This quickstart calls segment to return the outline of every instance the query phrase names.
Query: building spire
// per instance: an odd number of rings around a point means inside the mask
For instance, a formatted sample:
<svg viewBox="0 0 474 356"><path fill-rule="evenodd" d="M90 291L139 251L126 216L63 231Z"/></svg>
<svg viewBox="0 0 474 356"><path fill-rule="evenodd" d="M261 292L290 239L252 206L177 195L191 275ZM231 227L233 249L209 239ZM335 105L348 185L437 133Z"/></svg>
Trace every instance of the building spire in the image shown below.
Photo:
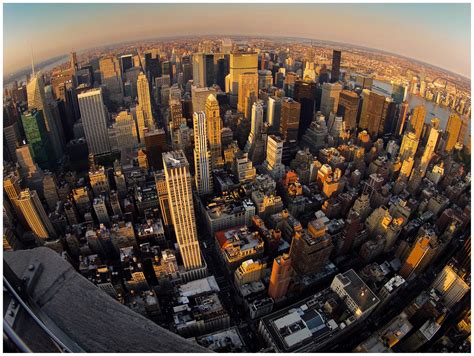
<svg viewBox="0 0 474 356"><path fill-rule="evenodd" d="M32 73L32 77L36 76L35 75L35 69L34 65L33 52L31 44L30 45L31 59Z"/></svg>

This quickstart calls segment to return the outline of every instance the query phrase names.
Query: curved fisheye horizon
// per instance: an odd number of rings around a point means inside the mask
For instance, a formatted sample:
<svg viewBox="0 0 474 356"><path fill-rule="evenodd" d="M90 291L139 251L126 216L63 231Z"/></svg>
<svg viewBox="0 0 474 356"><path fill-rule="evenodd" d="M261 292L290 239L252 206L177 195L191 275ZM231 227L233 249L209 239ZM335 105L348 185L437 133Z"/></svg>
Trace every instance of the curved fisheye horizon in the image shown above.
<svg viewBox="0 0 474 356"><path fill-rule="evenodd" d="M98 4L13 4L4 6L3 150L3 348L6 352L251 353L471 353L471 153L470 4Z"/></svg>
<svg viewBox="0 0 474 356"><path fill-rule="evenodd" d="M41 59L38 63L36 61L34 66L41 66L52 62L59 65L68 61L68 55L72 52L76 52L80 55L91 50L136 43L156 42L177 39L215 38L225 39L244 38L282 40L300 41L307 44L313 42L322 44L326 46L354 48L358 48L366 50L388 54L418 62L422 64L434 67L469 80L471 80L470 72L467 74L460 73L423 60L398 53L388 50L360 45L355 43L349 43L337 41L329 39L302 37L261 35L251 34L243 36L236 34L224 34L206 33L208 34L195 35L191 34L187 35L154 37L146 37L108 43L103 43L92 47L76 49L72 48L69 52L65 52L48 58ZM16 77L20 73L31 69L31 62L20 68L16 68L8 73L4 73L4 78L8 83L10 78ZM29 59L31 61L31 52Z"/></svg>
<svg viewBox="0 0 474 356"><path fill-rule="evenodd" d="M138 5L124 4L88 4L4 4L4 74L10 74L30 65L30 46L38 62L67 53L123 42L144 40L148 38L161 38L211 35L220 32L233 36L264 36L312 38L388 52L426 63L465 77L470 78L470 4L377 4L293 4L289 7L284 4L142 4ZM18 29L17 23L28 20L30 27ZM306 14L312 13L317 21L308 21Z"/></svg>

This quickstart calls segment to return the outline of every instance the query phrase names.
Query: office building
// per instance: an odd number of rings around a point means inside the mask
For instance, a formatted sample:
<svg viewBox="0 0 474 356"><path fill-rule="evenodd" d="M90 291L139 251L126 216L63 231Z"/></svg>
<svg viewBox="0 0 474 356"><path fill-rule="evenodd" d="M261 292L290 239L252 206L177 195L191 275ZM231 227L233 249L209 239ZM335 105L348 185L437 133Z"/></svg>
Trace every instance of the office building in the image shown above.
<svg viewBox="0 0 474 356"><path fill-rule="evenodd" d="M414 158L415 155L418 147L419 141L416 137L415 133L410 131L409 132L403 135L402 141L399 153L400 157L402 161L410 157Z"/></svg>
<svg viewBox="0 0 474 356"><path fill-rule="evenodd" d="M278 132L280 127L281 109L281 98L274 96L272 96L268 98L267 105L267 121L270 127L269 130L272 132Z"/></svg>
<svg viewBox="0 0 474 356"><path fill-rule="evenodd" d="M130 113L126 111L121 111L115 118L115 122L113 123L111 131L108 131L112 133L113 137L110 138L111 148L116 150L121 151L121 155L122 161L124 161L131 158L133 149L138 145L138 136L135 121Z"/></svg>
<svg viewBox="0 0 474 356"><path fill-rule="evenodd" d="M435 280L432 285L432 287L439 291L443 297L445 304L448 308L451 308L457 304L464 296L468 292L470 288L468 284L464 281L455 269L451 266L447 265L437 276Z"/></svg>
<svg viewBox="0 0 474 356"><path fill-rule="evenodd" d="M183 151L171 151L163 154L163 163L172 221L174 227L179 248L186 270L198 269L203 266L199 243L197 238L196 221L192 197L191 178L189 170L189 164L185 156Z"/></svg>
<svg viewBox="0 0 474 356"><path fill-rule="evenodd" d="M251 72L247 72L240 74L239 78L238 87L238 101L237 110L244 113L244 117L248 119L248 113L246 109L245 102L248 97L253 93L256 96L258 93L258 74Z"/></svg>
<svg viewBox="0 0 474 356"><path fill-rule="evenodd" d="M407 280L411 279L414 276L422 273L433 258L438 248L438 239L433 230L428 230L420 229L420 231L415 242L411 248L404 262L400 271L400 275Z"/></svg>
<svg viewBox="0 0 474 356"><path fill-rule="evenodd" d="M193 116L194 128L194 158L195 180L197 191L199 195L206 195L212 192L211 158L211 156L208 146L206 116L204 112L194 112Z"/></svg>
<svg viewBox="0 0 474 356"><path fill-rule="evenodd" d="M121 70L119 61L115 57L110 56L99 59L99 65L101 76L101 83L106 86L106 93L110 101L111 101L116 105L121 105L123 101L123 90Z"/></svg>
<svg viewBox="0 0 474 356"><path fill-rule="evenodd" d="M239 287L252 282L256 282L262 279L264 276L266 264L261 261L257 260L250 259L241 263L241 265L235 270L234 275L234 281L236 286Z"/></svg>
<svg viewBox="0 0 474 356"><path fill-rule="evenodd" d="M193 80L193 84L197 87L207 87L206 76L206 56L202 53L194 53L192 56Z"/></svg>
<svg viewBox="0 0 474 356"><path fill-rule="evenodd" d="M162 169L163 167L163 163L161 155L162 153L167 151L167 143L166 134L163 129L158 129L152 130L144 129L145 148L148 154L148 161L151 168L155 170Z"/></svg>
<svg viewBox="0 0 474 356"><path fill-rule="evenodd" d="M414 108L410 120L410 129L414 132L417 139L420 139L422 134L423 128L425 122L426 110L424 106L423 105L419 105Z"/></svg>
<svg viewBox="0 0 474 356"><path fill-rule="evenodd" d="M431 127L429 133L428 140L425 147L421 160L421 167L425 172L431 159L435 151L438 141L440 134L440 133L437 128Z"/></svg>
<svg viewBox="0 0 474 356"><path fill-rule="evenodd" d="M248 152L255 143L258 138L259 140L263 130L263 102L259 100L252 105L251 124L251 129L249 134L247 143L245 147L245 151Z"/></svg>
<svg viewBox="0 0 474 356"><path fill-rule="evenodd" d="M284 141L280 137L273 135L268 135L267 138L267 144L266 159L263 164L263 166L269 173L272 178L278 181L284 176L285 172L285 167L282 163L282 159L283 147Z"/></svg>
<svg viewBox="0 0 474 356"><path fill-rule="evenodd" d="M192 108L193 112L198 112L202 111L205 112L206 108L206 103L209 96L210 95L216 95L216 90L213 88L208 88L204 87L200 88L193 85L191 89L192 103Z"/></svg>
<svg viewBox="0 0 474 356"><path fill-rule="evenodd" d="M273 264L268 292L269 296L273 298L276 302L280 300L286 296L288 289L290 283L293 275L293 269L291 261L289 254L284 254L279 256L274 259Z"/></svg>
<svg viewBox="0 0 474 356"><path fill-rule="evenodd" d="M237 107L240 75L244 73L253 73L258 76L258 53L231 53L229 61L229 73L225 79L225 92L231 94L229 99L231 107ZM258 88L256 92L258 94ZM257 85L258 87L258 80Z"/></svg>
<svg viewBox="0 0 474 356"><path fill-rule="evenodd" d="M54 156L57 158L61 157L63 153L61 138L61 133L62 127L60 121L59 115L53 115L52 106L56 105L51 98L46 96L44 83L42 73L33 73L31 79L27 85L28 111L35 109L38 111L42 111L43 118L48 135L51 142L51 146L54 151Z"/></svg>
<svg viewBox="0 0 474 356"><path fill-rule="evenodd" d="M110 146L107 127L108 127L108 113L103 101L102 88L88 90L78 95L78 99L81 116L88 148L90 154L104 154L110 152Z"/></svg>
<svg viewBox="0 0 474 356"><path fill-rule="evenodd" d="M205 54L204 56L205 68L205 86L208 87L212 87L216 82L215 70L214 61L214 54Z"/></svg>
<svg viewBox="0 0 474 356"><path fill-rule="evenodd" d="M296 80L294 87L294 100L301 104L301 108L300 121L298 131L298 139L300 139L309 127L314 117L315 108L316 90L316 83L313 81L308 81Z"/></svg>
<svg viewBox="0 0 474 356"><path fill-rule="evenodd" d="M364 89L362 93L362 105L360 117L359 128L367 131L371 136L382 135L385 130L385 124L388 114L389 105L392 99L388 98L383 95L381 95L367 89Z"/></svg>
<svg viewBox="0 0 474 356"><path fill-rule="evenodd" d="M134 67L133 55L131 54L127 54L129 55L124 55L120 57L120 67L122 76L125 76L126 71Z"/></svg>
<svg viewBox="0 0 474 356"><path fill-rule="evenodd" d="M297 102L290 98L283 98L281 108L280 129L280 133L285 140L297 140L298 136L299 122L300 120L301 104Z"/></svg>
<svg viewBox="0 0 474 356"><path fill-rule="evenodd" d="M305 230L296 232L295 233L292 240L290 252L290 256L294 270L300 275L304 275L318 272L322 270L327 263L333 248L332 239L326 232L324 225L317 221L318 227L317 233L311 233Z"/></svg>
<svg viewBox="0 0 474 356"><path fill-rule="evenodd" d="M17 200L18 206L26 220L30 228L39 238L44 239L52 238L56 236L56 233L51 222L40 201L36 191L28 189L24 189L20 194Z"/></svg>
<svg viewBox="0 0 474 356"><path fill-rule="evenodd" d="M51 141L47 131L45 119L42 111L37 111L36 109L32 109L32 111L22 113L22 121L25 134L27 140L31 155L35 163L37 163L40 168L51 170L55 167L55 152L53 151Z"/></svg>
<svg viewBox="0 0 474 356"><path fill-rule="evenodd" d="M341 53L341 51L335 50L333 50L333 51L332 61L331 74L331 83L334 83L338 81L340 76Z"/></svg>
<svg viewBox="0 0 474 356"><path fill-rule="evenodd" d="M454 113L449 116L447 124L445 131L447 135L447 139L445 149L447 152L451 152L454 147L459 141L460 135L461 137L462 120L460 116Z"/></svg>
<svg viewBox="0 0 474 356"><path fill-rule="evenodd" d="M215 95L211 94L207 97L205 109L205 114L207 125L207 135L209 144L209 148L211 155L211 167L214 168L219 167L223 165L222 153L221 136L221 120L218 102Z"/></svg>
<svg viewBox="0 0 474 356"><path fill-rule="evenodd" d="M154 125L154 121L152 113L152 107L150 95L150 88L148 80L146 76L143 72L140 72L137 79L137 90L138 98L137 113L141 109L143 112L145 124L145 127L150 128ZM143 136L140 137L143 138Z"/></svg>
<svg viewBox="0 0 474 356"><path fill-rule="evenodd" d="M347 90L342 90L339 97L338 112L343 118L345 124L345 128L349 130L355 130L357 127L357 120L359 108L359 103L360 99L357 93Z"/></svg>
<svg viewBox="0 0 474 356"><path fill-rule="evenodd" d="M329 118L330 113L336 114L339 102L339 97L342 90L342 86L338 83L324 83L322 86L322 90L320 110L323 115L327 118Z"/></svg>

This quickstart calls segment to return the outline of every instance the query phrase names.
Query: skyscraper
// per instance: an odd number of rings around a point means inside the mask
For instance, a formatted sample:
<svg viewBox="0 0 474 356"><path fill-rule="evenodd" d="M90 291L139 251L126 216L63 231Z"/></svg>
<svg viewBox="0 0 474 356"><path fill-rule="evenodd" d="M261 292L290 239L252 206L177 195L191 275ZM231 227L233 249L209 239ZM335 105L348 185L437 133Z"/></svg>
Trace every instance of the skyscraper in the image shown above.
<svg viewBox="0 0 474 356"><path fill-rule="evenodd" d="M134 66L133 54L128 54L126 55L122 55L120 58L120 66L122 77L124 77L127 70L133 68Z"/></svg>
<svg viewBox="0 0 474 356"><path fill-rule="evenodd" d="M214 54L206 54L204 55L205 63L205 85L206 87L210 87L216 83L215 69L214 64Z"/></svg>
<svg viewBox="0 0 474 356"><path fill-rule="evenodd" d="M451 267L452 266L447 265L437 276L435 280L432 285L435 289L439 291L442 295L447 307L451 308L463 298L465 294L469 291L470 287L460 276L456 270Z"/></svg>
<svg viewBox="0 0 474 356"><path fill-rule="evenodd" d="M414 158L415 155L418 147L419 141L416 137L415 133L410 131L403 135L403 136L399 154L402 161L410 157Z"/></svg>
<svg viewBox="0 0 474 356"><path fill-rule="evenodd" d="M326 118L329 118L329 114L332 113L336 114L339 101L339 98L342 87L339 83L325 83L322 85L321 108L321 112Z"/></svg>
<svg viewBox="0 0 474 356"><path fill-rule="evenodd" d="M167 150L166 132L162 129L156 129L151 131L146 128L144 136L145 146L148 156L148 160L151 167L155 170L163 168L161 154Z"/></svg>
<svg viewBox="0 0 474 356"><path fill-rule="evenodd" d="M338 111L343 117L345 124L346 129L355 130L357 127L357 119L359 108L359 101L360 99L356 92L346 90L342 90L339 97Z"/></svg>
<svg viewBox="0 0 474 356"><path fill-rule="evenodd" d="M46 99L45 89L42 74L40 73L33 73L33 75L27 86L28 110L31 110L35 109L42 112L46 130L51 141L52 149L54 150L56 159L57 158L61 157L63 152L61 143L59 123L54 119L50 104L54 104Z"/></svg>
<svg viewBox="0 0 474 356"><path fill-rule="evenodd" d="M426 111L424 106L422 105L418 105L420 106L416 106L413 110L413 113L410 119L410 126L411 130L416 134L417 139L420 139L423 129L423 126L425 121Z"/></svg>
<svg viewBox="0 0 474 356"><path fill-rule="evenodd" d="M101 75L101 83L106 86L106 91L108 95L109 99L117 105L121 104L123 100L123 92L122 79L120 65L116 57L108 56L110 57L100 58L99 64Z"/></svg>
<svg viewBox="0 0 474 356"><path fill-rule="evenodd" d="M192 103L192 108L193 112L198 112L207 110L206 109L206 103L208 98L210 94L215 95L217 91L213 88L199 88L193 85L191 89Z"/></svg>
<svg viewBox="0 0 474 356"><path fill-rule="evenodd" d="M192 57L193 79L193 84L197 87L205 87L207 86L206 79L206 59L204 54L202 53L194 53Z"/></svg>
<svg viewBox="0 0 474 356"><path fill-rule="evenodd" d="M339 80L340 72L341 55L341 51L333 50L332 64L331 71L331 83L335 83Z"/></svg>
<svg viewBox="0 0 474 356"><path fill-rule="evenodd" d="M267 105L267 121L270 126L270 130L271 132L275 132L279 131L280 126L281 110L281 98L274 96L272 96L268 98Z"/></svg>
<svg viewBox="0 0 474 356"><path fill-rule="evenodd" d="M199 195L205 195L212 192L211 159L211 155L208 149L207 142L208 142L206 116L204 112L194 112L193 116L194 128L194 154L195 176L196 187Z"/></svg>
<svg viewBox="0 0 474 356"><path fill-rule="evenodd" d="M271 71L267 70L259 70L258 73L258 89L261 90L269 90L273 83L273 77Z"/></svg>
<svg viewBox="0 0 474 356"><path fill-rule="evenodd" d="M121 111L115 118L115 122L109 132L114 134L110 138L111 147L115 147L116 150L121 151L121 155L122 161L129 160L131 157L133 150L138 144L138 135L135 121L132 116L128 111Z"/></svg>
<svg viewBox="0 0 474 356"><path fill-rule="evenodd" d="M263 165L267 170L274 180L275 179L277 181L284 177L285 171L285 167L282 163L283 144L283 140L279 137L274 135L268 135L267 140L267 144L266 159L263 164Z"/></svg>
<svg viewBox="0 0 474 356"><path fill-rule="evenodd" d="M331 237L325 232L325 228L322 226L318 234L311 234L305 230L296 232L291 243L290 254L291 262L293 267L297 273L303 275L318 272L324 267L328 260L333 248Z"/></svg>
<svg viewBox="0 0 474 356"><path fill-rule="evenodd" d="M291 260L288 254L284 254L275 258L273 264L268 292L269 296L273 298L276 302L285 296L288 290L288 287L292 277L293 273L293 269L291 265Z"/></svg>
<svg viewBox="0 0 474 356"><path fill-rule="evenodd" d="M243 112L246 119L248 114L245 109L245 101L251 94L258 95L258 74L251 72L247 72L240 74L239 78L238 89L238 103L237 107L238 111Z"/></svg>
<svg viewBox="0 0 474 356"><path fill-rule="evenodd" d="M147 79L144 73L140 72L139 76L138 74L137 84L138 102L140 107L143 112L144 116L145 124L146 127L151 128L154 123L152 112L151 100L150 97L149 84Z"/></svg>
<svg viewBox="0 0 474 356"><path fill-rule="evenodd" d="M189 170L189 164L183 150L167 152L163 154L163 163L172 221L174 227L179 248L186 270L196 269L202 267L203 265L199 243L197 236L196 221L192 196L191 178Z"/></svg>
<svg viewBox="0 0 474 356"><path fill-rule="evenodd" d="M458 141L461 132L462 122L461 118L456 114L454 113L449 116L447 124L445 131L447 135L447 138L445 150L449 153L454 147Z"/></svg>
<svg viewBox="0 0 474 356"><path fill-rule="evenodd" d="M422 273L434 256L438 248L437 237L433 230L426 230L422 228L419 232L417 238L401 268L400 274L403 278L408 279L414 274L417 275Z"/></svg>
<svg viewBox="0 0 474 356"><path fill-rule="evenodd" d="M263 101L259 101L254 103L252 107L251 122L251 128L247 143L245 150L248 151L253 144L255 140L259 137L262 132L263 128Z"/></svg>
<svg viewBox="0 0 474 356"><path fill-rule="evenodd" d="M47 169L52 170L55 165L55 154L52 148L51 141L49 140L49 136L47 132L45 120L43 115L43 111L38 111L34 109L32 111L23 113L22 116L22 121L29 148L33 159L42 169Z"/></svg>
<svg viewBox="0 0 474 356"><path fill-rule="evenodd" d="M362 104L359 126L360 129L365 129L372 136L383 134L385 129L385 123L387 116L390 103L392 102L390 98L386 98L386 97L364 88L362 96L363 103Z"/></svg>
<svg viewBox="0 0 474 356"><path fill-rule="evenodd" d="M297 80L295 83L294 95L294 99L301 104L301 110L299 127L298 132L298 140L302 137L313 120L315 107L316 83L311 81L305 81Z"/></svg>
<svg viewBox="0 0 474 356"><path fill-rule="evenodd" d="M440 132L435 127L431 127L427 143L424 150L421 160L421 169L425 172L432 157L437 145Z"/></svg>
<svg viewBox="0 0 474 356"><path fill-rule="evenodd" d="M395 132L397 136L401 136L405 127L405 124L408 113L408 108L409 106L407 101L403 101L401 105L400 104L400 109L399 116L396 128L396 132Z"/></svg>
<svg viewBox="0 0 474 356"><path fill-rule="evenodd" d="M239 86L240 75L244 73L254 73L258 76L258 53L230 53L229 73L226 77L225 82L225 89L226 93L231 93L230 102L231 106L236 107L237 105Z"/></svg>
<svg viewBox="0 0 474 356"><path fill-rule="evenodd" d="M223 163L222 157L221 134L221 120L218 101L215 95L210 94L206 100L205 115L207 123L207 135L209 143L209 147L211 155L211 167L214 168L222 165Z"/></svg>
<svg viewBox="0 0 474 356"><path fill-rule="evenodd" d="M280 132L284 139L288 141L291 140L297 140L300 117L301 104L297 102L290 98L283 98L282 101L281 111L280 126Z"/></svg>
<svg viewBox="0 0 474 356"><path fill-rule="evenodd" d="M28 224L31 229L39 238L46 239L50 237L55 237L56 233L51 222L46 213L41 203L37 194L35 190L24 189L20 194L17 201L20 209L25 217Z"/></svg>
<svg viewBox="0 0 474 356"><path fill-rule="evenodd" d="M78 95L79 106L83 125L89 152L92 154L102 154L110 152L110 146L107 127L108 127L108 113L103 101L102 90L103 89L99 88L84 92Z"/></svg>

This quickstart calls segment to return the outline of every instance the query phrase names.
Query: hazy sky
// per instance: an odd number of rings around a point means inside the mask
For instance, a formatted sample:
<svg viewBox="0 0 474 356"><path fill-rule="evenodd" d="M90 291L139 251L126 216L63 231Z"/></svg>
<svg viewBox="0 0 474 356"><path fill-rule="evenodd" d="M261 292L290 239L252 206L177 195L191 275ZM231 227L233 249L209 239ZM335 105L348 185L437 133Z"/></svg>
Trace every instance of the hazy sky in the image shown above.
<svg viewBox="0 0 474 356"><path fill-rule="evenodd" d="M470 78L470 4L245 4L236 4L4 4L4 73L10 73L30 64L30 43L34 53L35 61L40 61L75 50L135 39L177 35L197 35L214 34L294 36L348 43L389 51L427 62L466 76Z"/></svg>

